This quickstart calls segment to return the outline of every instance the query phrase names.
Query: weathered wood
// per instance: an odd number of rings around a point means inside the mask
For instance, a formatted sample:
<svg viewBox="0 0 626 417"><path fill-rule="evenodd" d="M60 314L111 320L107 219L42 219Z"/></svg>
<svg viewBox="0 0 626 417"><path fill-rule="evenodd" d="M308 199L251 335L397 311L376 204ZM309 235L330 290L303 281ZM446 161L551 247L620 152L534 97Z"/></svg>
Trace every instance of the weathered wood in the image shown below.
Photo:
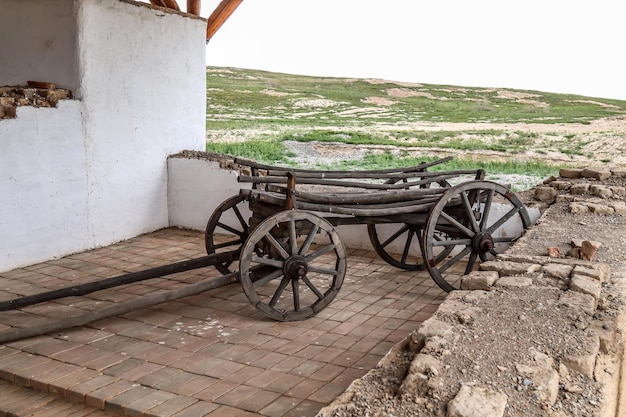
<svg viewBox="0 0 626 417"><path fill-rule="evenodd" d="M179 11L181 10L176 0L162 0L162 2L164 5L166 7L174 10Z"/></svg>
<svg viewBox="0 0 626 417"><path fill-rule="evenodd" d="M125 302L119 303L95 310L84 315L66 318L62 320L56 319L52 319L40 325L27 328L17 328L0 332L0 344L5 344L28 338L59 331L88 324L95 321L117 316L141 309L150 307L170 301L197 294L233 283L237 282L237 273L235 272L230 274L206 280L173 290L166 291Z"/></svg>
<svg viewBox="0 0 626 417"><path fill-rule="evenodd" d="M214 35L230 16L242 2L244 0L222 0L220 3L210 16L207 21L207 28L206 37L207 43Z"/></svg>
<svg viewBox="0 0 626 417"><path fill-rule="evenodd" d="M218 263L231 261L236 258L236 251L220 253L157 267L137 272L125 274L105 279L32 295L11 300L0 302L0 311L4 311L16 309L48 301L71 296L79 296L88 294L97 291L114 287L156 278L177 273L209 266L213 266Z"/></svg>
<svg viewBox="0 0 626 417"><path fill-rule="evenodd" d="M26 82L29 87L31 87L47 89L54 89L56 88L56 84L48 82L34 81L30 80Z"/></svg>
<svg viewBox="0 0 626 417"><path fill-rule="evenodd" d="M458 177L458 173L438 173L434 176L430 176L426 179L406 182L395 184L367 183L367 182L342 180L338 179L310 178L306 178L298 177L297 183L301 184L320 185L343 187L348 187L368 189L389 190L407 189L413 187L424 185L428 185L437 182ZM244 183L251 183L256 184L260 183L275 184L286 184L286 178L273 176L261 177L239 176L238 181Z"/></svg>
<svg viewBox="0 0 626 417"><path fill-rule="evenodd" d="M333 170L322 170L302 169L287 167L280 167L262 164L255 161L243 158L235 158L234 162L237 164L248 166L252 168L263 169L273 171L283 171L281 172L290 171L300 174L305 173L310 173L315 174L319 173L323 174L338 173L344 173L347 171ZM424 171L428 168L434 166L447 162L454 158L450 156L432 162L420 164L412 167L383 169L381 170L373 170L363 171L361 172L384 173L390 173L415 172Z"/></svg>
<svg viewBox="0 0 626 417"><path fill-rule="evenodd" d="M299 199L304 200L308 202L332 204L362 204L389 203L403 201L415 200L430 196L439 196L445 192L446 188L427 188L425 189L395 190L379 192L357 192L353 193L327 192L308 192L296 190L294 195Z"/></svg>
<svg viewBox="0 0 626 417"><path fill-rule="evenodd" d="M200 15L201 7L201 0L187 0L187 7L186 9L187 13L193 14L198 16Z"/></svg>

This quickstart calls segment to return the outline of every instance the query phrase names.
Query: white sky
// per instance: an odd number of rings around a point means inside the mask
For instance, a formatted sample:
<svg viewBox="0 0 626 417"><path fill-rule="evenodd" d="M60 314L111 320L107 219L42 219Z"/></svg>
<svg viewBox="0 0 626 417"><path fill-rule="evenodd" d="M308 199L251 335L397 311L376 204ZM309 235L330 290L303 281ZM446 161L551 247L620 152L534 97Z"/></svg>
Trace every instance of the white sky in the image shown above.
<svg viewBox="0 0 626 417"><path fill-rule="evenodd" d="M295 74L326 76L382 78L390 80L483 87L504 87L577 94L626 100L626 2L622 0L527 0L523 1L489 0L245 0L207 45L207 65L258 69ZM220 0L203 0L202 16L208 17Z"/></svg>

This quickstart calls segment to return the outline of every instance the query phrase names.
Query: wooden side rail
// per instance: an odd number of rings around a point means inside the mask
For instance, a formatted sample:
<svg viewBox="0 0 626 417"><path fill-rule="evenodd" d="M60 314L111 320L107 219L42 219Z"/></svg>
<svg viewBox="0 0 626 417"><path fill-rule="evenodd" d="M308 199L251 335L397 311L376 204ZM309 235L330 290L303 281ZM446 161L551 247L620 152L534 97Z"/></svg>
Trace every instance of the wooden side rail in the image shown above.
<svg viewBox="0 0 626 417"><path fill-rule="evenodd" d="M235 158L234 162L240 165L247 166L251 168L260 169L271 171L284 172L288 171L296 173L299 176L304 173L319 174L346 174L346 171L336 170L320 170L302 169L286 167L280 167L262 164L255 161L242 158ZM429 168L449 161L454 158L450 156L438 160L426 163L420 164L416 166L403 168L394 168L379 170L375 170L361 171L363 172L381 174L404 173L425 171Z"/></svg>

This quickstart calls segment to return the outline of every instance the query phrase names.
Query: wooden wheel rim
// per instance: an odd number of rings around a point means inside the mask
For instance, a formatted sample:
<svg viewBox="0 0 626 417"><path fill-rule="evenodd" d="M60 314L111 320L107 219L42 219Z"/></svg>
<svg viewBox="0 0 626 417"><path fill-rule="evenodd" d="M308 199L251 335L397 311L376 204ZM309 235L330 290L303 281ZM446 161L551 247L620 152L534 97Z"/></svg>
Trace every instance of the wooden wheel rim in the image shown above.
<svg viewBox="0 0 626 417"><path fill-rule="evenodd" d="M335 297L342 285L347 267L345 248L332 225L320 217L306 211L290 210L280 212L264 220L251 232L242 249L239 265L239 274L243 290L252 305L267 315L279 321L288 321L301 320L315 315L329 304ZM263 240L269 241L273 239L272 230L280 226L286 226L290 234L280 251L280 260L259 256L258 244ZM329 276L328 280L328 288L321 291L306 277L309 271L316 271ZM276 302L287 286L291 286L293 301L290 309L276 309ZM297 243L296 222L308 221L312 226L302 244ZM300 304L300 285L304 285L317 295L317 300L307 305ZM278 288L269 301L267 295L260 294L260 290L270 282L280 280ZM334 257L334 266L329 268L315 264L318 257L327 253ZM322 249L312 250L311 245L317 234L323 235L323 239L328 241ZM266 266L268 270L261 270L260 276L255 275L261 266ZM274 246L278 243L274 238Z"/></svg>

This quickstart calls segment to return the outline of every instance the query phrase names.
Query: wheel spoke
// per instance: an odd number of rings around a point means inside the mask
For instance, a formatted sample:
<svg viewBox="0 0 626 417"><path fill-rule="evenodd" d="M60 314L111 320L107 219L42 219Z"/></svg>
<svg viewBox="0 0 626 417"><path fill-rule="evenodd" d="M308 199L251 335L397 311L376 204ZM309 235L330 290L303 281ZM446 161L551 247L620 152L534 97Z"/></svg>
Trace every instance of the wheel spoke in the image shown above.
<svg viewBox="0 0 626 417"><path fill-rule="evenodd" d="M280 244L269 231L264 237L274 248L278 250L281 256L285 260L289 258L290 256Z"/></svg>
<svg viewBox="0 0 626 417"><path fill-rule="evenodd" d="M256 288L260 287L277 278L284 274L282 269L278 269L274 271L257 280L252 282L253 287Z"/></svg>
<svg viewBox="0 0 626 417"><path fill-rule="evenodd" d="M275 306L287 285L288 285L290 280L291 279L286 276L284 276L280 284L269 303L270 307L275 307Z"/></svg>
<svg viewBox="0 0 626 417"><path fill-rule="evenodd" d="M405 244L401 260L402 263L406 263L406 261L408 257L413 236L414 232L413 230L409 230Z"/></svg>
<svg viewBox="0 0 626 417"><path fill-rule="evenodd" d="M325 246L306 256L305 258L307 262L308 263L320 256L330 251L335 249L335 245L331 243Z"/></svg>
<svg viewBox="0 0 626 417"><path fill-rule="evenodd" d="M381 247L385 247L395 240L401 235L408 230L409 227L406 223L404 226L397 231L384 242L381 243Z"/></svg>
<svg viewBox="0 0 626 417"><path fill-rule="evenodd" d="M279 268L283 268L284 264L284 262L280 260L277 260L268 258L260 257L256 255L252 255L251 260L252 262L256 262L260 264L267 265Z"/></svg>
<svg viewBox="0 0 626 417"><path fill-rule="evenodd" d="M334 269L309 264L307 268L309 272L316 272L321 274L332 275L334 276L338 274L338 271Z"/></svg>
<svg viewBox="0 0 626 417"><path fill-rule="evenodd" d="M294 310L299 312L300 308L299 285L299 280L297 279L293 279L292 282L292 290L293 294Z"/></svg>
<svg viewBox="0 0 626 417"><path fill-rule="evenodd" d="M319 225L314 225L302 246L302 247L298 253L303 256L309 249L319 229Z"/></svg>
<svg viewBox="0 0 626 417"><path fill-rule="evenodd" d="M480 231L484 231L487 226L493 199L495 192L495 190L489 190L486 201L485 202L485 206L483 214L480 225Z"/></svg>
<svg viewBox="0 0 626 417"><path fill-rule="evenodd" d="M490 234L491 234L516 214L519 213L520 209L519 207L513 207L509 212L488 228L487 228L486 232Z"/></svg>
<svg viewBox="0 0 626 417"><path fill-rule="evenodd" d="M486 254L482 253L478 256L480 256L481 262L487 262L488 260Z"/></svg>
<svg viewBox="0 0 626 417"><path fill-rule="evenodd" d="M294 254L298 253L298 251L296 239L297 239L296 234L296 228L295 221L291 220L288 225L289 231L290 248L291 252L289 253Z"/></svg>
<svg viewBox="0 0 626 417"><path fill-rule="evenodd" d="M246 221L244 219L238 207L236 205L232 207L241 225L243 230L246 231L248 227L248 225Z"/></svg>
<svg viewBox="0 0 626 417"><path fill-rule="evenodd" d="M520 237L504 236L502 237L496 237L492 238L495 244L496 243L511 243L517 240Z"/></svg>
<svg viewBox="0 0 626 417"><path fill-rule="evenodd" d="M322 299L324 297L322 293L317 289L309 279L307 276L305 276L301 277L302 280L309 288L318 298L318 299Z"/></svg>
<svg viewBox="0 0 626 417"><path fill-rule="evenodd" d="M474 232L478 232L479 230L479 226L474 216L474 211L473 211L468 198L467 194L463 191L461 194L462 203L465 209L467 217L469 218L472 228Z"/></svg>
<svg viewBox="0 0 626 417"><path fill-rule="evenodd" d="M456 239L454 240L445 240L434 242L432 244L433 248L435 246L445 246L458 245L462 245L466 246L471 244L471 240L469 239Z"/></svg>
<svg viewBox="0 0 626 417"><path fill-rule="evenodd" d="M220 227L236 235L241 236L243 235L243 232L232 227L223 223L219 222L218 222L215 228Z"/></svg>
<svg viewBox="0 0 626 417"><path fill-rule="evenodd" d="M238 239L236 240L228 241L224 242L214 245L214 249L216 250L235 245L238 245L243 244L244 241L242 239Z"/></svg>
<svg viewBox="0 0 626 417"><path fill-rule="evenodd" d="M466 275L473 271L476 260L478 255L476 251L475 253L474 251L470 254L469 258L468 263L466 267L465 272Z"/></svg>
<svg viewBox="0 0 626 417"><path fill-rule="evenodd" d="M468 254L472 249L471 247L466 247L460 252L440 267L437 267L440 273L444 272L449 268L454 265L462 258Z"/></svg>
<svg viewBox="0 0 626 417"><path fill-rule="evenodd" d="M471 230L446 213L442 211L441 213L441 217L442 217L448 221L460 231L461 231L465 234L470 237L473 237L475 233Z"/></svg>

